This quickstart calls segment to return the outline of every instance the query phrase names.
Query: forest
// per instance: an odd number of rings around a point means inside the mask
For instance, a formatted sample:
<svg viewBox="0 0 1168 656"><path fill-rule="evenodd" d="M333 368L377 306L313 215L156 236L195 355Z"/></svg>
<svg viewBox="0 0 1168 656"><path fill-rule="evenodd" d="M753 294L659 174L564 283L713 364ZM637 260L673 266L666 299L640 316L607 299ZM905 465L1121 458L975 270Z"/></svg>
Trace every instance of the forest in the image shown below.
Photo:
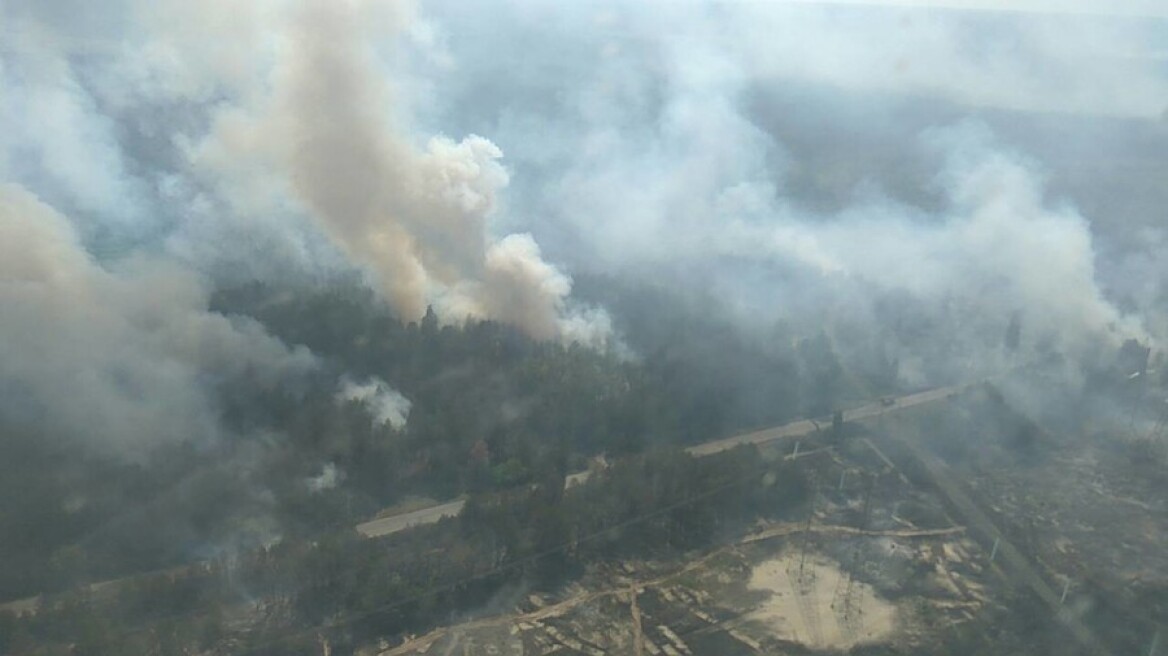
<svg viewBox="0 0 1168 656"><path fill-rule="evenodd" d="M134 613L176 604L188 612L225 593L203 589L226 574L221 563L280 553L278 570L322 567L329 549L354 550L345 560L377 562L388 572L424 573L418 563L379 562L379 547L357 539L351 528L386 507L413 499L443 500L470 495L453 552L471 554L460 573L521 561L572 535L601 530L611 518L639 516L667 500L687 497L691 463L677 455L676 447L826 409L848 391L827 337L777 347L752 341L720 320L690 310L686 301L651 287L622 288L600 282L627 343L606 351L531 339L509 326L484 320L441 326L432 311L418 323L402 323L359 284L293 292L256 285L221 291L214 299L216 311L257 321L283 342L307 346L322 364L304 380L273 385L257 378L215 381L229 435L196 443L160 440L157 447L126 459L46 433L12 431L1 444L0 471L0 533L13 538L0 542L0 587L6 600L62 592L65 600L37 623L87 607L83 597L68 596L79 585L132 576L139 599L116 604L117 625L135 624ZM627 465L663 467L652 490L614 492L644 476L618 465L609 476L618 482L562 496L550 493L568 472L582 471L597 454L617 463L642 453L672 453L658 464ZM365 403L337 396L337 380L387 380L409 403L405 423L379 422ZM314 587L311 604L296 608L318 623L359 598L385 599L386 590L337 590ZM523 579L572 570L565 564L611 555L612 538L523 567ZM714 519L689 512L665 533L665 545L680 546L708 539ZM618 541L623 545L664 546L653 522ZM752 471L747 457L712 469ZM343 576L362 583L380 581L354 568ZM425 558L427 541L447 538L419 537L415 557ZM66 622L75 627L110 624L108 619ZM484 583L486 591L514 578L508 574ZM176 569L187 573L168 583L158 582ZM256 585L266 599L280 586ZM298 574L286 576L301 583L315 578ZM416 590L416 580L392 583Z"/></svg>
<svg viewBox="0 0 1168 656"><path fill-rule="evenodd" d="M789 463L764 464L753 448L741 448L699 461L674 448L662 448L619 462L584 485L565 490L557 478L505 491L475 494L459 517L383 539L369 540L343 530L309 541L288 541L169 572L140 576L98 590L88 589L45 597L34 615L20 618L0 612L0 648L6 653L34 654L189 653L190 649L262 654L316 654L323 634L338 648L352 648L377 638L419 632L439 622L486 606L499 595L518 590L553 590L592 564L631 558L662 558L706 547L760 517L787 517L807 500L809 489L803 474Z"/></svg>
<svg viewBox="0 0 1168 656"><path fill-rule="evenodd" d="M935 457L981 502L1027 519L1010 538L1043 566L1073 612L1120 618L1129 608L1155 608L1157 629L1138 633L1147 654L1168 634L1161 591L1166 582L1168 451L1168 159L1168 5L1148 0L1064 3L1041 0L802 0L798 2L476 0L203 0L199 2L0 0L0 655L328 653L342 654L516 604L515 595L583 586L619 562L688 561L770 516L816 517L804 479L779 461L778 444L694 458L698 445L798 422L803 447L827 460L877 434L894 409ZM960 649L1004 654L1029 621L1025 603L968 589L963 602L999 606ZM436 522L370 538L369 525L405 528L418 511ZM991 400L967 412L949 401L972 391ZM928 404L955 411L951 423L919 418ZM1090 576L1117 592L1075 598ZM775 641L794 636L776 621ZM973 607L951 606L955 622Z"/></svg>

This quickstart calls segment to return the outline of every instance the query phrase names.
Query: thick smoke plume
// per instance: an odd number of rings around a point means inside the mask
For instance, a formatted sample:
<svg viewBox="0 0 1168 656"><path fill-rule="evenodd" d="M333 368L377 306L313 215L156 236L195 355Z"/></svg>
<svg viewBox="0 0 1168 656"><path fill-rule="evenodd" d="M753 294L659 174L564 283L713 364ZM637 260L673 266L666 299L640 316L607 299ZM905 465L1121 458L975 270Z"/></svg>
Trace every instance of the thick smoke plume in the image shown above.
<svg viewBox="0 0 1168 656"><path fill-rule="evenodd" d="M1163 142L1162 115L1168 105L1168 81L1162 71L1162 24L1123 17L967 11L919 7L845 6L810 3L610 3L565 12L539 1L509 15L518 28L448 43L454 58L468 67L445 75L447 121L491 134L514 162L517 215L542 219L530 228L549 252L583 270L620 273L712 293L740 323L765 336L775 324L800 336L827 330L845 357L876 353L898 362L901 381L915 386L940 379L967 379L1054 352L1076 360L1113 353L1126 338L1163 343L1165 270L1152 245L1164 242L1161 216L1117 214L1129 185L1151 185L1116 174L1129 169L1136 134ZM442 3L429 8L460 35L501 7L473 10ZM544 58L491 58L523 33ZM493 110L468 102L483 90L478 79L495 79ZM1016 316L1022 335L1017 353L1003 347L1003 336ZM1096 151L1100 144L1122 144L1113 155ZM1085 168L1101 174L1071 186ZM1134 239L1136 220L1149 222Z"/></svg>
<svg viewBox="0 0 1168 656"><path fill-rule="evenodd" d="M503 152L488 140L474 135L457 142L439 135L418 148L396 124L394 91L375 65L374 36L394 37L410 19L408 8L386 13L362 11L360 4L310 2L287 31L281 59L275 64L270 81L273 92L256 107L221 112L210 140L201 147L208 156L240 160L278 177L342 250L375 274L375 283L403 319L418 320L432 304L443 319L485 318L514 323L533 337L602 343L610 331L602 315L569 312L570 278L543 259L531 235L519 234L494 239L487 224L497 205L497 193L508 183L508 174L499 162Z"/></svg>
<svg viewBox="0 0 1168 656"><path fill-rule="evenodd" d="M39 430L51 435L68 435L130 454L164 441L206 441L220 434L219 412L211 389L217 381L248 378L254 384L270 386L313 367L313 357L303 349L290 350L252 321L233 319L208 311L208 291L198 277L173 263L145 257L131 259L109 269L97 263L85 252L69 222L22 187L0 184L0 359L0 416L7 430Z"/></svg>
<svg viewBox="0 0 1168 656"><path fill-rule="evenodd" d="M0 173L71 219L79 248L94 252L104 275L128 276L140 250L200 272L212 280L316 281L357 265L404 319L417 319L430 304L446 322L479 317L511 322L535 337L605 344L612 332L605 312L575 305L568 270L639 277L716 298L745 329L764 335L779 324L784 341L829 330L843 356L879 352L899 362L901 380L914 384L994 370L1016 356L1101 354L1129 337L1162 344L1168 330L1162 157L1168 101L1163 20L1100 7L1089 15L1005 11L1007 2L969 11L920 3L883 3L461 2L284 1L187 3L128 1L96 10L84 3L22 2L0 4L0 113L9 129L0 135ZM1015 320L1020 327L1018 353L1002 352L1002 335Z"/></svg>

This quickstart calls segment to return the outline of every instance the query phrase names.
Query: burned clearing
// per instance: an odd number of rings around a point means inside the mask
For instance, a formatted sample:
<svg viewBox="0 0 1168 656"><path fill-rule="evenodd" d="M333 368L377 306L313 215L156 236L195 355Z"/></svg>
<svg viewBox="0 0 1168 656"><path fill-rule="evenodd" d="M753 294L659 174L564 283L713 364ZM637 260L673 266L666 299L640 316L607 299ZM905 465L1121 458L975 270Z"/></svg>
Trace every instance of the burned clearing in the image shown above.
<svg viewBox="0 0 1168 656"><path fill-rule="evenodd" d="M370 654L755 654L919 654L1148 653L1163 615L1164 565L1163 538L1167 523L1152 479L1141 481L1123 475L1121 456L1103 442L1089 448L1076 438L1076 448L1038 458L1021 455L1013 433L1019 423L1029 421L1021 412L980 432L979 442L960 458L931 442L932 432L968 422L1000 399L989 386L973 388L941 404L849 426L848 436L824 434L801 443L802 454L781 440L761 448L764 458L795 460L812 482L813 498L784 520L760 522L716 548L674 559L629 561L592 567L574 584L553 594L530 595L508 612L479 618L364 652Z"/></svg>

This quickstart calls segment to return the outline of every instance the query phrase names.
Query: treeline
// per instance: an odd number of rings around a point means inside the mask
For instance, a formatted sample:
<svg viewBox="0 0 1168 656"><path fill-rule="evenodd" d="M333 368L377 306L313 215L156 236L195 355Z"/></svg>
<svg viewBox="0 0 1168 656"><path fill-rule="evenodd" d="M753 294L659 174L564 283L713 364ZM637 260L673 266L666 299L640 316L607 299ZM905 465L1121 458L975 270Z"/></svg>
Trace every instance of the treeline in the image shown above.
<svg viewBox="0 0 1168 656"><path fill-rule="evenodd" d="M508 326L485 322L441 328L432 315L413 325L399 322L360 287L352 286L284 297L260 286L221 295L217 309L230 314L250 313L290 344L308 344L322 361L319 372L273 389L246 379L214 381L229 438L177 445L161 435L156 447L130 455L112 453L71 437L0 425L0 536L0 601L213 557L281 539L305 539L352 525L409 495L446 499L462 493L524 485L551 460L574 468L596 453L633 453L652 440L667 443L675 439L675 421L660 419L658 402L636 364L583 348L533 342ZM375 375L401 391L413 404L405 428L376 424L365 406L337 401L338 381L344 375L358 381ZM336 480L310 485L328 466L336 469Z"/></svg>
<svg viewBox="0 0 1168 656"><path fill-rule="evenodd" d="M745 448L697 460L676 449L655 450L597 473L588 484L567 490L549 480L506 492L475 495L458 518L379 540L361 539L350 531L312 542L286 543L253 552L230 563L220 561L180 573L147 577L104 590L70 594L46 601L36 615L18 620L0 613L0 654L179 654L192 652L278 654L319 654L319 638L325 635L340 653L375 639L417 632L483 606L509 587L552 588L580 572L585 565L612 559L662 557L709 546L760 516L780 516L805 502L808 492L806 481L789 462L766 464L753 448Z"/></svg>
<svg viewBox="0 0 1168 656"><path fill-rule="evenodd" d="M259 284L218 292L212 303L217 312L253 318L289 345L307 345L322 363L313 375L273 387L247 378L213 381L227 436L201 443L173 443L161 435L158 446L127 457L89 448L74 438L0 428L0 563L0 601L242 552L278 541L308 541L349 527L410 496L436 499L520 488L585 468L590 457L603 453L614 459L662 446L691 443L829 408L847 391L844 373L826 336L775 344L749 339L711 311L698 312L661 291L625 288L607 281L603 301L634 354L531 340L505 324L475 321L443 327L432 312L419 322L401 322L365 287L355 282L293 292ZM374 422L367 407L338 401L338 381L345 377L358 382L377 376L412 402L407 423L402 428Z"/></svg>

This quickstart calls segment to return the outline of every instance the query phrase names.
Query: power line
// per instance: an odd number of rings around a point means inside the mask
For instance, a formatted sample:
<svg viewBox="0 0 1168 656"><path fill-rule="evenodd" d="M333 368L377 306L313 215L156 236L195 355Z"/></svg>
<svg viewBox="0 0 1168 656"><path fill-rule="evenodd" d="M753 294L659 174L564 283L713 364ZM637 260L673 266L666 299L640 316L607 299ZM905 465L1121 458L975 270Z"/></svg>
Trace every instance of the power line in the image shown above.
<svg viewBox="0 0 1168 656"><path fill-rule="evenodd" d="M697 495L627 520L609 526L577 539L570 540L540 552L492 568L484 572L452 582L434 587L412 596L363 611L348 614L339 618L250 647L237 653L242 654L255 653L265 648L277 645L292 639L301 638L350 624L377 614L397 609L422 600L435 594L456 589L463 584L484 579L504 571L528 565L578 544L596 539L615 530L638 524L671 511L693 504L732 487L744 485L750 478L736 478Z"/></svg>
<svg viewBox="0 0 1168 656"><path fill-rule="evenodd" d="M351 613L297 632L285 634L276 639L258 643L236 653L242 654L255 653L266 648L324 631L335 629L375 615L408 606L440 593L456 590L460 587L473 582L486 579L509 570L522 568L581 543L596 540L614 531L636 525L667 513L696 503L736 486L744 486L761 473L754 476L739 477L719 483L712 488L698 494L605 527L582 537L573 539L516 560L500 564L482 572L432 587L408 597L365 610ZM195 610L167 614L151 618L149 625L123 632L117 637L123 639L156 631L160 623L188 618L206 617L211 614L205 610ZM316 585L342 578L346 573L340 572L329 576L318 577L311 583L306 583L281 594L286 597L302 594Z"/></svg>

